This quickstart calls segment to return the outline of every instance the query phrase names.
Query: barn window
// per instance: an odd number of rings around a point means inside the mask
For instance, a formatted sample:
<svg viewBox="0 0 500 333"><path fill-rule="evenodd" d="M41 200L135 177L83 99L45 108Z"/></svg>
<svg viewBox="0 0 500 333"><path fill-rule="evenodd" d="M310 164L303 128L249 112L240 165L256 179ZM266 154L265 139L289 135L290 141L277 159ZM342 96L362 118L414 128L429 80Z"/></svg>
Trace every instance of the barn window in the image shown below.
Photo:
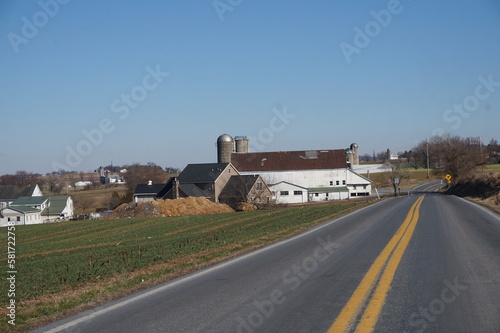
<svg viewBox="0 0 500 333"><path fill-rule="evenodd" d="M342 182L343 185L346 185L346 181L344 179Z"/></svg>
<svg viewBox="0 0 500 333"><path fill-rule="evenodd" d="M294 191L294 195L302 195L303 192L301 191Z"/></svg>
<svg viewBox="0 0 500 333"><path fill-rule="evenodd" d="M256 189L259 190L263 190L263 183L259 182L256 184Z"/></svg>
<svg viewBox="0 0 500 333"><path fill-rule="evenodd" d="M280 194L282 196L288 196L289 195L289 191L281 191Z"/></svg>
<svg viewBox="0 0 500 333"><path fill-rule="evenodd" d="M336 184L336 185L340 185L340 183L337 179Z"/></svg>

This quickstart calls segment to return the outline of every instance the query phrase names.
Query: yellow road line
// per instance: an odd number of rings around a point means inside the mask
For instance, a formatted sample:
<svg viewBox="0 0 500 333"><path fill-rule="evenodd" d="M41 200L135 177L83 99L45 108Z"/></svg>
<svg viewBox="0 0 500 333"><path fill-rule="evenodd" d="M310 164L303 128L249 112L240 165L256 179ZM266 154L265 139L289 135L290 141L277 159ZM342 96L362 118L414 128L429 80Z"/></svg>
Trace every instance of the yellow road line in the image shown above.
<svg viewBox="0 0 500 333"><path fill-rule="evenodd" d="M419 210L422 200L418 204L415 210L412 221L393 253L389 260L378 285L356 329L355 333L370 333L374 330L378 317L385 302L386 297L398 266L407 247L413 235L419 216Z"/></svg>
<svg viewBox="0 0 500 333"><path fill-rule="evenodd" d="M431 185L425 188L423 191L426 191L431 188L437 185L440 185L438 184L434 184L432 185Z"/></svg>
<svg viewBox="0 0 500 333"><path fill-rule="evenodd" d="M370 291L374 289L378 278L380 276L382 269L385 265L396 247L407 233L412 222L415 226L418 219L418 210L423 199L425 197L421 195L411 207L409 212L406 218L400 227L374 262L338 316L333 324L328 331L328 333L335 333L346 332L354 323L355 319L361 310L367 299ZM389 273L384 272L383 277L386 281L384 285L388 283L389 287L392 280ZM376 314L376 302L371 306L369 314ZM394 271L400 261L390 260L391 266L395 265ZM383 293L383 289L377 288L379 295ZM398 253L401 252L401 257L406 245L404 249L398 248ZM413 233L414 225L408 240L408 243ZM380 309L383 304L383 300L380 307ZM390 278L390 281L386 280Z"/></svg>

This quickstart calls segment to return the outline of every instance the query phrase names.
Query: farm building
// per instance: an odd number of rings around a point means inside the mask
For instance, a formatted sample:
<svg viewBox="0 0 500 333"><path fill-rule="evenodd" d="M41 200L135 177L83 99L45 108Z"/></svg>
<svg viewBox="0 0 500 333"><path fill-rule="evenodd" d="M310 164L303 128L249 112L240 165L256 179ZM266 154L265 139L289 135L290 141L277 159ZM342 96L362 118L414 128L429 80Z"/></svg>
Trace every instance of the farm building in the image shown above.
<svg viewBox="0 0 500 333"><path fill-rule="evenodd" d="M232 175L219 196L219 202L233 205L242 202L270 203L272 199L272 192L260 175Z"/></svg>
<svg viewBox="0 0 500 333"><path fill-rule="evenodd" d="M153 184L152 181L149 181L148 184L138 184L135 189L133 197L134 202L151 201L158 199L162 199L168 191L168 184Z"/></svg>
<svg viewBox="0 0 500 333"><path fill-rule="evenodd" d="M58 220L62 219L65 220L73 218L74 212L74 204L71 196L65 195L60 195L58 196L49 196L49 207L45 208L42 212L42 216L48 220Z"/></svg>
<svg viewBox="0 0 500 333"><path fill-rule="evenodd" d="M172 180L172 190L168 197L174 198L177 197L206 197L215 202L219 202L219 197L231 177L240 175L231 163L205 163L203 164L190 164L181 172L177 178Z"/></svg>
<svg viewBox="0 0 500 333"><path fill-rule="evenodd" d="M23 186L11 185L0 185L0 209L8 206L19 197L27 197L27 196L31 197L42 196L42 192L37 184L33 185L27 185Z"/></svg>
<svg viewBox="0 0 500 333"><path fill-rule="evenodd" d="M0 210L0 226L6 226L10 223L14 222L15 225L36 224L58 220L65 220L73 218L74 207L72 197L63 195L61 196L22 196L11 202L8 207L5 207Z"/></svg>
<svg viewBox="0 0 500 333"><path fill-rule="evenodd" d="M308 188L297 185L284 181L279 182L269 186L271 190L276 203L303 203L308 202Z"/></svg>
<svg viewBox="0 0 500 333"><path fill-rule="evenodd" d="M323 150L293 151L265 152L249 152L249 140L245 137L236 137L235 141L231 136L224 134L217 139L217 154L219 163L232 163L241 175L260 175L273 191L274 198L277 202L290 203L297 203L304 202L305 198L309 201L337 200L367 196L371 194L371 181L352 170L352 166L359 164L358 151L358 144L353 144L347 149Z"/></svg>
<svg viewBox="0 0 500 333"><path fill-rule="evenodd" d="M262 178L259 175L241 176L231 163L206 163L204 164L190 164L182 171L178 177L171 178L166 184L148 185L142 184L137 186L134 195L134 201L151 201L157 199L175 199L189 197L204 197L215 202L231 203L246 202L270 202L272 198L272 194L269 188Z"/></svg>
<svg viewBox="0 0 500 333"><path fill-rule="evenodd" d="M44 222L41 216L41 210L37 209L27 206L19 206L17 207L8 207L1 210L0 215L0 226L4 226L11 225L16 225L39 224Z"/></svg>

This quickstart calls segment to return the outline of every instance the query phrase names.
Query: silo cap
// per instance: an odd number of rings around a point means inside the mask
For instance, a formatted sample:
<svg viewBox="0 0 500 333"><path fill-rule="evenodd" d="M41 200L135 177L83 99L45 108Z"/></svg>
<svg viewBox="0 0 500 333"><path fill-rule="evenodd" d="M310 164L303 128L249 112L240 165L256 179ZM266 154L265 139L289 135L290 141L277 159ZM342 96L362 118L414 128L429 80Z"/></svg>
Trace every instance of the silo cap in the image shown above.
<svg viewBox="0 0 500 333"><path fill-rule="evenodd" d="M225 142L232 142L234 141L232 137L230 135L226 134L223 134L219 136L217 140L218 143Z"/></svg>

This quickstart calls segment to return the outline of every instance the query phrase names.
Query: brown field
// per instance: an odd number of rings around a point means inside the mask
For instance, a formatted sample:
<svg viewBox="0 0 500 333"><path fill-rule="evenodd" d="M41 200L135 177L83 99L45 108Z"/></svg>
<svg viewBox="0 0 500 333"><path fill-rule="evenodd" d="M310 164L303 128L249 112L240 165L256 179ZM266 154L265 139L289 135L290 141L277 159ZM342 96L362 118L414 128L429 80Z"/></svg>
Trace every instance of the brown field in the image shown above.
<svg viewBox="0 0 500 333"><path fill-rule="evenodd" d="M432 169L429 174L429 178L427 178L427 169L417 169L419 170L411 169L405 169L404 174L409 174L409 179L404 179L400 187L403 189L411 188L418 184L426 181L443 179L440 176L433 174ZM374 182L373 186L377 188L390 187L391 185L388 180L388 176L384 173L370 173L369 175L365 174L361 175L368 178Z"/></svg>

